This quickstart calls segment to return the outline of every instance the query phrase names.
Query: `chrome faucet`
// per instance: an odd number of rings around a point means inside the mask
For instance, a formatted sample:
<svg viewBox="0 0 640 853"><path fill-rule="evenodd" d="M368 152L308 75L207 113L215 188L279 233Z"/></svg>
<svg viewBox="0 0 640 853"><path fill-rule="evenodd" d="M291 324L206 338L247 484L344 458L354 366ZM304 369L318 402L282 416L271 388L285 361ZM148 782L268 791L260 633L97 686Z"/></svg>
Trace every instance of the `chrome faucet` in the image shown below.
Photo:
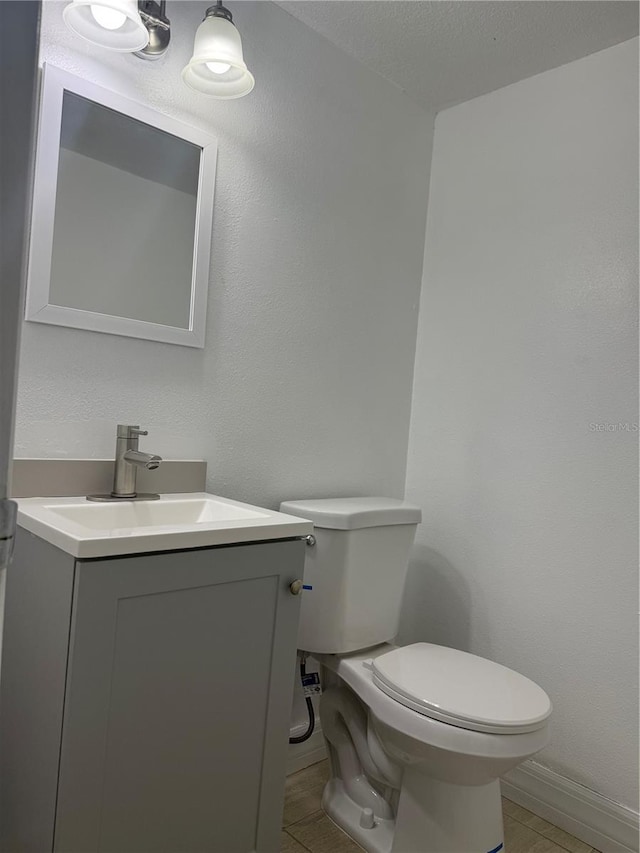
<svg viewBox="0 0 640 853"><path fill-rule="evenodd" d="M138 425L130 425L118 424L117 429L114 476L112 493L108 494L96 495L90 495L86 498L91 501L130 501L155 500L159 498L159 494L147 493L136 493L136 477L138 468L143 468L151 470L158 468L162 461L161 457L157 455L143 452L138 449L139 436L148 434L147 430L141 430Z"/></svg>

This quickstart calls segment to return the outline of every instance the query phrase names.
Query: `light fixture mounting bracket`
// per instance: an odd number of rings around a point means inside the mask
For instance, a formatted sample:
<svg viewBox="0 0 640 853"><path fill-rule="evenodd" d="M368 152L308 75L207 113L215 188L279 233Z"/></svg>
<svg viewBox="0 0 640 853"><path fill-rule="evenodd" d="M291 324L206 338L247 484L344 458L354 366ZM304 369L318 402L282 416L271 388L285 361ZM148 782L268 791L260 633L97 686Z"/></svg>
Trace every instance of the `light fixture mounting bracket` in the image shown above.
<svg viewBox="0 0 640 853"><path fill-rule="evenodd" d="M208 17L220 17L225 19L232 23L233 23L232 13L223 5L222 0L217 0L216 5L208 8L205 14L205 19Z"/></svg>
<svg viewBox="0 0 640 853"><path fill-rule="evenodd" d="M170 22L165 13L166 0L138 0L138 9L141 19L149 34L149 43L134 54L140 58L150 60L158 59L166 53L170 42Z"/></svg>

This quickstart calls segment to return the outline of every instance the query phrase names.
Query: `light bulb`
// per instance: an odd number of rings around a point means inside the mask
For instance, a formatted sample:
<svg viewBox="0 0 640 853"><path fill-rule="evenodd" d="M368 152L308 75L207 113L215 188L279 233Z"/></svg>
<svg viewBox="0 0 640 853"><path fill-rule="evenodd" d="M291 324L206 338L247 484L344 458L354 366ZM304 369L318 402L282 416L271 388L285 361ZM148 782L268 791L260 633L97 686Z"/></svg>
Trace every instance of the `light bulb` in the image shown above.
<svg viewBox="0 0 640 853"><path fill-rule="evenodd" d="M90 5L92 16L99 25L108 30L115 30L120 28L127 21L127 17L123 12L100 5Z"/></svg>
<svg viewBox="0 0 640 853"><path fill-rule="evenodd" d="M205 62L206 66L212 73L217 74L222 74L228 71L231 67L229 64L221 62Z"/></svg>

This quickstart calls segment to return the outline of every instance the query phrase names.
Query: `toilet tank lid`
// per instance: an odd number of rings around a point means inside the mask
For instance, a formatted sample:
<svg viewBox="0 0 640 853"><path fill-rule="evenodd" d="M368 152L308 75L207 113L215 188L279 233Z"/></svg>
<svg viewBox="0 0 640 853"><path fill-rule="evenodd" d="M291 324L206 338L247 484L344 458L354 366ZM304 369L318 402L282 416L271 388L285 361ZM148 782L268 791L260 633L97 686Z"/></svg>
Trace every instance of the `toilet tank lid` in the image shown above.
<svg viewBox="0 0 640 853"><path fill-rule="evenodd" d="M401 500L383 497L353 497L291 501L283 502L280 506L280 511L294 516L312 520L316 527L340 530L349 530L390 525L419 524L422 517L421 508Z"/></svg>

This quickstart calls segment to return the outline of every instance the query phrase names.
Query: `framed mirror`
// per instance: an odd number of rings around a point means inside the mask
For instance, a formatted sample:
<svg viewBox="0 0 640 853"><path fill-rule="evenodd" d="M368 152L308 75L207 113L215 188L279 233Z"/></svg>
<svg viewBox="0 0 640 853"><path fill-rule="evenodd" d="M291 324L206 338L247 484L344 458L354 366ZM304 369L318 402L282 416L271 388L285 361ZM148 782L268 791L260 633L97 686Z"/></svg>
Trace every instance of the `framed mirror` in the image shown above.
<svg viewBox="0 0 640 853"><path fill-rule="evenodd" d="M26 311L26 320L195 347L204 347L217 144L208 134L50 65L44 65L36 155Z"/></svg>

